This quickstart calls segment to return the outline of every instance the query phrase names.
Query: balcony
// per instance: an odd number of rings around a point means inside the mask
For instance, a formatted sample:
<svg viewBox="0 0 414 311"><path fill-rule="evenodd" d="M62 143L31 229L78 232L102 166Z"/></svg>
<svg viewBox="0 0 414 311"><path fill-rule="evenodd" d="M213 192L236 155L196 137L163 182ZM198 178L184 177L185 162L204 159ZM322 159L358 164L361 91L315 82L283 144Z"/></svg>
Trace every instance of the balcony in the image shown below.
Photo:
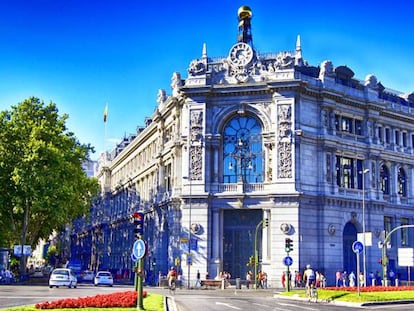
<svg viewBox="0 0 414 311"><path fill-rule="evenodd" d="M240 183L224 183L218 184L218 187L217 192L220 193L246 193L261 192L265 191L267 187L266 187L264 183L244 183L238 182Z"/></svg>

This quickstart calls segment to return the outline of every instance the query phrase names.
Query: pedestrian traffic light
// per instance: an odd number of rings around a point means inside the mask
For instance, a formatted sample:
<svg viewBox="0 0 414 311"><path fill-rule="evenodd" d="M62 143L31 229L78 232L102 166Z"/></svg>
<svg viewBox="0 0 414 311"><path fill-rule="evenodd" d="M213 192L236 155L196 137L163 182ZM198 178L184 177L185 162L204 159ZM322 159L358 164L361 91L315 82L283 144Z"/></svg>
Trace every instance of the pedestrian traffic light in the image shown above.
<svg viewBox="0 0 414 311"><path fill-rule="evenodd" d="M264 227L268 227L269 226L269 222L268 218L265 218L263 221L263 225Z"/></svg>
<svg viewBox="0 0 414 311"><path fill-rule="evenodd" d="M134 212L133 216L134 220L134 234L136 238L138 238L143 235L144 231L144 213L140 212Z"/></svg>
<svg viewBox="0 0 414 311"><path fill-rule="evenodd" d="M293 240L289 238L286 238L285 241L285 251L288 253L292 251L293 251Z"/></svg>

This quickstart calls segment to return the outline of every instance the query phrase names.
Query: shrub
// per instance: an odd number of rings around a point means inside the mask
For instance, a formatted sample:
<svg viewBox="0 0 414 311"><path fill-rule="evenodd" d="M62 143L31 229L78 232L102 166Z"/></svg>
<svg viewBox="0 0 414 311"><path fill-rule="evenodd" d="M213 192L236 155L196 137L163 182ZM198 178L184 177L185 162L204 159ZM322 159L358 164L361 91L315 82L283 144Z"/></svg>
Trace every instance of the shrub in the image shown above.
<svg viewBox="0 0 414 311"><path fill-rule="evenodd" d="M128 291L126 292L121 292L102 295L101 294L94 296L89 297L69 298L62 299L54 301L39 303L35 304L35 308L40 309L50 309L73 308L80 308L93 307L100 308L123 307L135 307L137 303L137 291ZM147 297L147 292L143 290L143 297Z"/></svg>

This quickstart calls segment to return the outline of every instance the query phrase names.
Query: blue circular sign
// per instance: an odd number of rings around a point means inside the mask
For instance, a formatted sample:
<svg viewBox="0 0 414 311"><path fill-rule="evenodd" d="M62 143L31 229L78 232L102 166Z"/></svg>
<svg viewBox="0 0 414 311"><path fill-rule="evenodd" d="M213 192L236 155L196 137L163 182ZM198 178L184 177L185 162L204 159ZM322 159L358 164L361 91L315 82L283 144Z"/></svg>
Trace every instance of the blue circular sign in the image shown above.
<svg viewBox="0 0 414 311"><path fill-rule="evenodd" d="M293 261L292 257L288 256L286 256L286 258L285 256L283 260L284 264L284 265L289 266L291 266L293 262Z"/></svg>
<svg viewBox="0 0 414 311"><path fill-rule="evenodd" d="M132 253L137 259L139 259L143 258L146 252L146 246L143 240L139 239L134 242Z"/></svg>
<svg viewBox="0 0 414 311"><path fill-rule="evenodd" d="M354 253L359 253L359 254L363 252L364 247L363 243L359 241L354 241L352 245L352 249Z"/></svg>

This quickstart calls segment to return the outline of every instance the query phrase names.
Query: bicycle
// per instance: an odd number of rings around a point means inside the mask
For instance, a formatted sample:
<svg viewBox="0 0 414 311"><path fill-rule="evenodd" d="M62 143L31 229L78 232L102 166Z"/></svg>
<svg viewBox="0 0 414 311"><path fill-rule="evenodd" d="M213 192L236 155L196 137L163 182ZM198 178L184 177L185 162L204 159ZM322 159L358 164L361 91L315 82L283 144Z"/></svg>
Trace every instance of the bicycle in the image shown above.
<svg viewBox="0 0 414 311"><path fill-rule="evenodd" d="M170 294L175 294L176 286L176 282L175 280L171 280L169 286L169 290Z"/></svg>
<svg viewBox="0 0 414 311"><path fill-rule="evenodd" d="M315 304L318 300L318 294L317 287L316 287L314 282L312 282L308 287L307 285L306 294L307 298L308 296L308 301L311 302L315 302Z"/></svg>

